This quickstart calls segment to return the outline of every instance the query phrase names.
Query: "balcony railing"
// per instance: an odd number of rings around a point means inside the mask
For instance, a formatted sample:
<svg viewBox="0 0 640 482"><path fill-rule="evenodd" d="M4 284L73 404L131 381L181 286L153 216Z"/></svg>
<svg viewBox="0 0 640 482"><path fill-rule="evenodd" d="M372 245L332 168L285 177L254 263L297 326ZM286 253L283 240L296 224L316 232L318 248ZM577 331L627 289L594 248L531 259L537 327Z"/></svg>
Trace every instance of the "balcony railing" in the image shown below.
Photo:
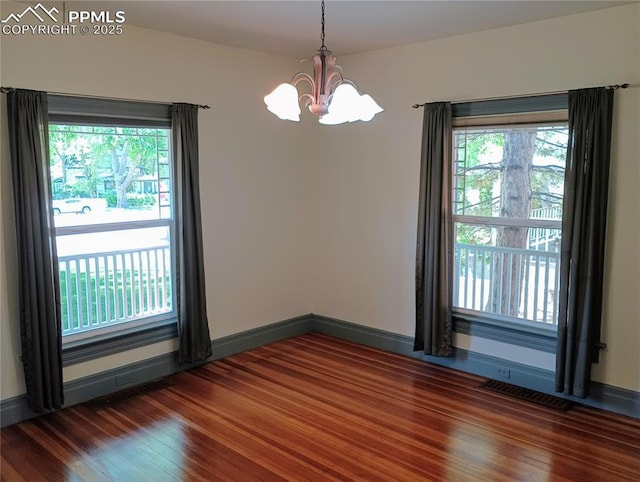
<svg viewBox="0 0 640 482"><path fill-rule="evenodd" d="M62 313L63 336L100 328L104 328L121 323L172 312L171 258L169 248L163 245L113 252L94 253L59 257L59 267Z"/></svg>
<svg viewBox="0 0 640 482"><path fill-rule="evenodd" d="M560 258L559 253L539 250L456 244L455 255L454 288L454 307L492 313L502 316L527 320L548 325L557 325L559 272Z"/></svg>

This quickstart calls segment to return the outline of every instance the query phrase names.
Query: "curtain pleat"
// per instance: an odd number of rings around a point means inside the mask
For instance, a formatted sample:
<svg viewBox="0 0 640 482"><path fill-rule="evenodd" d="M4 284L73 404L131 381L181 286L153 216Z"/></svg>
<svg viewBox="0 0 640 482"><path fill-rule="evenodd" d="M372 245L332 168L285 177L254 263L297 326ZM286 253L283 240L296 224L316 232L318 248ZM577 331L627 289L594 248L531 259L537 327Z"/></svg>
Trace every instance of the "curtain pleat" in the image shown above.
<svg viewBox="0 0 640 482"><path fill-rule="evenodd" d="M569 91L569 139L562 225L561 268L559 287L559 309L556 363L556 391L582 398L588 397L592 362L597 360L599 350L603 291L604 256L613 107L613 90L604 88L594 88Z"/></svg>
<svg viewBox="0 0 640 482"><path fill-rule="evenodd" d="M53 212L51 206L51 188L49 168L47 93L18 89L7 93L8 128L13 187L17 245L21 349L28 403L34 412L41 413L61 408L64 402L63 393L61 334L61 311L58 268Z"/></svg>
<svg viewBox="0 0 640 482"><path fill-rule="evenodd" d="M452 356L452 284L453 242L451 186L451 161L452 110L449 102L425 104L421 158L415 280L416 298L416 320L414 346L415 351L423 350L426 355L441 356Z"/></svg>
<svg viewBox="0 0 640 482"><path fill-rule="evenodd" d="M212 352L207 315L200 200L198 142L198 106L189 104L174 104L172 108L173 152L175 167L176 203L177 287L178 323L179 341L178 360L180 364L201 362L210 357Z"/></svg>

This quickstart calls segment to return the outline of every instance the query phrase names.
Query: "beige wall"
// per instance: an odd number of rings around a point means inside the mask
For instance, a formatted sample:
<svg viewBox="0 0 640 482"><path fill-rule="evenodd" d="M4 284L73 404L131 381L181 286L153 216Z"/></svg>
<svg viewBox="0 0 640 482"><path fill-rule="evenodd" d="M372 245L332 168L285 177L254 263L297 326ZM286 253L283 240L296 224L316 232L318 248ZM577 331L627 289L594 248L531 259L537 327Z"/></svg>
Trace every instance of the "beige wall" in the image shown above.
<svg viewBox="0 0 640 482"><path fill-rule="evenodd" d="M410 108L413 104L427 101L462 100L536 93L627 82L634 84L633 88L616 92L615 125L612 165L610 215L607 236L605 303L603 340L610 346L593 372L597 380L623 388L640 391L640 335L638 310L640 266L638 255L640 222L638 197L640 148L638 143L640 99L640 4L585 14L339 58L346 74L386 109L367 125L341 126L320 131L324 145L331 146L331 156L320 154L312 167L316 193L316 238L313 312L411 336L414 324L414 268L420 143L422 111ZM455 341L459 347L544 368L554 368L554 356L461 335Z"/></svg>
<svg viewBox="0 0 640 482"><path fill-rule="evenodd" d="M212 109L200 111L200 151L203 222L209 320L212 337L218 338L310 312L310 304L306 273L310 235L306 210L307 182L305 153L310 125L306 123L283 123L264 108L262 97L299 67L296 61L164 34L125 25L125 34L118 37L1 37L1 85L52 91L112 97L209 104ZM18 334L14 219L6 134L6 111L2 105L2 146L0 214L0 302L1 400L24 392ZM67 381L174 350L174 342L164 342L65 368L64 377Z"/></svg>
<svg viewBox="0 0 640 482"><path fill-rule="evenodd" d="M635 300L640 299L638 188L640 80L640 5L631 6L340 58L346 73L386 109L369 124L319 126L307 115L300 124L278 121L262 107L262 95L301 67L295 61L125 26L125 36L108 38L76 37L71 38L1 37L0 78L2 85L109 97L206 103L213 109L200 112L201 181L209 320L214 339L312 311L400 334L412 335L414 314L413 279L421 121L421 111L410 109L413 103L440 100L460 100L534 93L631 81L636 87L617 93L612 170L604 338L609 347L595 373L596 379L620 387L640 391L639 326ZM23 393L17 325L15 238L4 107L0 105L2 126L0 177L0 400ZM545 368L553 367L553 356L463 335L456 337L456 346ZM65 368L66 381L172 351L171 341Z"/></svg>

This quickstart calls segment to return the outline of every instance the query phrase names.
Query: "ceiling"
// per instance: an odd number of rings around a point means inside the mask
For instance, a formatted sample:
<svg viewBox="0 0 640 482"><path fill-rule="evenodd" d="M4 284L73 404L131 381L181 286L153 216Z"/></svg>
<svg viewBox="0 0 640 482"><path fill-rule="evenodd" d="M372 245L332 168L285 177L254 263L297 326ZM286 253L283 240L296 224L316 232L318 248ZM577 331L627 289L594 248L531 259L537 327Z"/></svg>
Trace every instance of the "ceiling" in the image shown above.
<svg viewBox="0 0 640 482"><path fill-rule="evenodd" d="M477 0L472 1L326 0L326 46L339 56L497 28L590 11L635 2L623 1L548 1L544 0L492 1ZM161 1L153 0L121 1L117 0L99 1L66 1L64 7L68 10L87 10L124 11L126 16L125 25L133 25L236 47L245 48L299 59L309 57L320 45L320 0L277 1L273 0L193 1ZM64 2L45 2L47 4L60 4Z"/></svg>

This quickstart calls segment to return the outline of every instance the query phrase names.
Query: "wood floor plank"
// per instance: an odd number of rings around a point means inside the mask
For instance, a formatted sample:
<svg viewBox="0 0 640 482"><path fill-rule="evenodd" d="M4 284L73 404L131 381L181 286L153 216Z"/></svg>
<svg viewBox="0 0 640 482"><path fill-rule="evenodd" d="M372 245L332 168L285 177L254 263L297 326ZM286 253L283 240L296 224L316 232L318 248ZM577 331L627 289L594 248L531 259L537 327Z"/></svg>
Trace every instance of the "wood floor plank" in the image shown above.
<svg viewBox="0 0 640 482"><path fill-rule="evenodd" d="M0 435L0 480L5 481L225 481L332 481L359 480L368 481L513 481L640 481L640 420L578 406L563 413L482 388L479 377L318 334L307 334L248 351L169 377L169 386L95 412L83 404L3 429Z"/></svg>

